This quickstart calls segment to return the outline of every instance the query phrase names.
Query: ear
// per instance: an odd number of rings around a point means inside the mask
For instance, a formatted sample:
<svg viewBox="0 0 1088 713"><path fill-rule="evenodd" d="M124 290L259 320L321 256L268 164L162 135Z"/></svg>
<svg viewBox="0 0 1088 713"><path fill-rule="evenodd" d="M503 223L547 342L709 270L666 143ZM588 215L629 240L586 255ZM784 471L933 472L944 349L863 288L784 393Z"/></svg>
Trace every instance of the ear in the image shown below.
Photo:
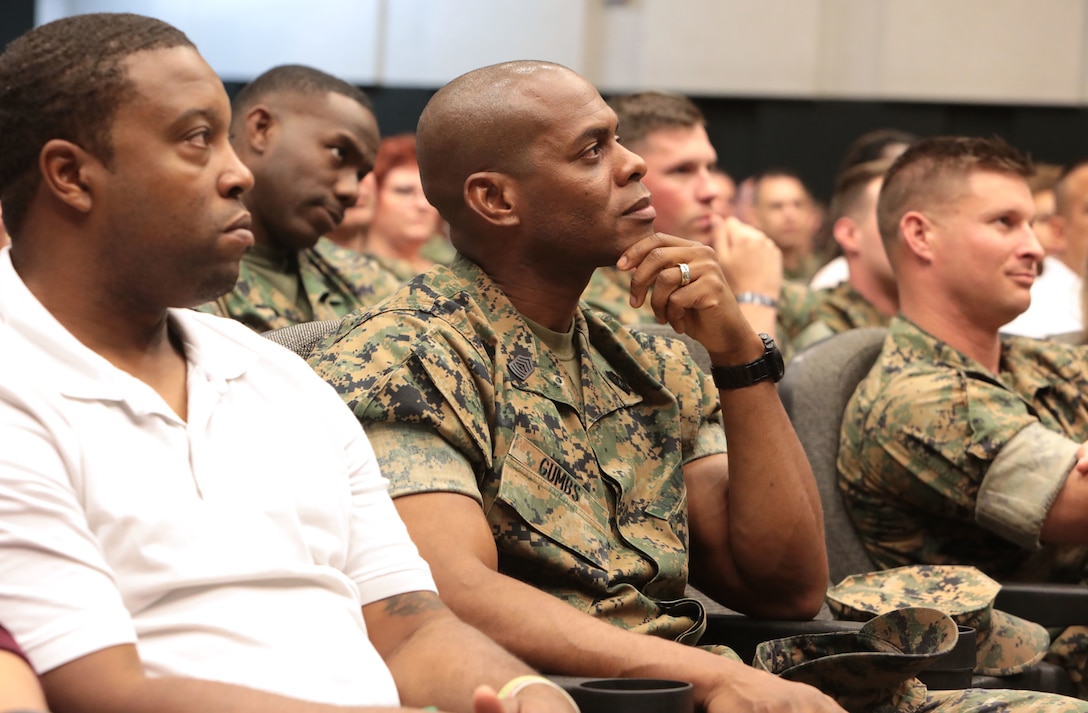
<svg viewBox="0 0 1088 713"><path fill-rule="evenodd" d="M1066 220L1064 216L1054 214L1047 221L1051 231L1052 237L1052 241L1049 252L1055 255L1062 255L1067 252L1069 245Z"/></svg>
<svg viewBox="0 0 1088 713"><path fill-rule="evenodd" d="M66 140L54 139L47 142L42 148L39 154L39 168L42 175L42 183L57 199L82 213L89 213L93 205L93 187L96 175L105 168L100 160L76 144Z"/></svg>
<svg viewBox="0 0 1088 713"><path fill-rule="evenodd" d="M901 219L899 225L900 236L908 251L912 253L924 262L931 262L934 254L933 245L933 240L935 236L935 227L928 217L918 211L908 211Z"/></svg>
<svg viewBox="0 0 1088 713"><path fill-rule="evenodd" d="M499 172L485 171L472 174L466 179L464 186L464 200L469 209L494 226L512 227L520 224L520 216L516 213L517 197L516 182L510 177Z"/></svg>
<svg viewBox="0 0 1088 713"><path fill-rule="evenodd" d="M275 120L267 105L259 104L250 108L247 112L244 119L244 144L246 148L258 154L263 154L267 149L275 132Z"/></svg>
<svg viewBox="0 0 1088 713"><path fill-rule="evenodd" d="M832 235L836 241L841 247L845 255L855 255L859 252L858 243L858 227L855 220L847 216L843 216L836 220L832 226Z"/></svg>

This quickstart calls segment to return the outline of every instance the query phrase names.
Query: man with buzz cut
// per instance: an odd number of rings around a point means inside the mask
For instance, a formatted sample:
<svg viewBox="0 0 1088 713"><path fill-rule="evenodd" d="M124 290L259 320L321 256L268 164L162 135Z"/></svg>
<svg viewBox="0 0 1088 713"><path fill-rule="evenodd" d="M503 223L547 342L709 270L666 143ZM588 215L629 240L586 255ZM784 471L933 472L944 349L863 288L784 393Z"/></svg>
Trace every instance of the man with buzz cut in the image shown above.
<svg viewBox="0 0 1088 713"><path fill-rule="evenodd" d="M36 669L52 713L390 713L430 707L451 713L576 713L566 693L452 614L436 594L434 580L399 519L365 435L338 397L296 355L236 323L187 309L231 288L243 253L253 243L252 220L242 200L254 178L229 144L230 106L222 83L183 33L162 21L130 14L86 14L47 23L14 40L0 56L0 199L13 240L0 257L0 618ZM14 684L0 674L0 689Z"/></svg>
<svg viewBox="0 0 1088 713"><path fill-rule="evenodd" d="M232 143L240 158L254 174L255 186L243 199L253 216L254 246L244 255L239 280L231 291L199 309L240 321L259 332L307 321L338 318L353 310L373 304L397 288L402 281L370 257L338 246L322 236L338 227L346 211L355 204L363 177L373 168L379 140L378 127L368 98L359 88L311 67L286 65L268 70L243 88L233 105Z"/></svg>
<svg viewBox="0 0 1088 713"><path fill-rule="evenodd" d="M753 198L754 222L782 251L784 274L788 280L806 284L820 266L814 252L813 239L818 226L814 203L811 195L798 174L790 170L778 168L767 170L755 177Z"/></svg>
<svg viewBox="0 0 1088 713"><path fill-rule="evenodd" d="M939 136L913 145L895 161L885 176L877 207L878 226L898 285L899 315L891 320L883 351L845 409L838 465L840 487L852 519L873 562L882 569L912 564L971 564L998 581L1084 583L1088 553L1088 348L1000 334L1001 327L1027 308L1043 250L1031 226L1036 207L1026 180L1033 170L1030 160L1003 140ZM1076 626L1053 639L1050 659L1066 667L1087 696L1088 627Z"/></svg>
<svg viewBox="0 0 1088 713"><path fill-rule="evenodd" d="M884 159L852 165L838 175L829 211L832 235L841 247L848 271L848 280L833 287L814 291L813 295L816 305L812 311L812 323L801 332L794 341L796 348L802 349L826 337L856 328L886 326L898 310L898 293L895 277L889 262L877 223L876 208L884 173L891 164L890 160Z"/></svg>

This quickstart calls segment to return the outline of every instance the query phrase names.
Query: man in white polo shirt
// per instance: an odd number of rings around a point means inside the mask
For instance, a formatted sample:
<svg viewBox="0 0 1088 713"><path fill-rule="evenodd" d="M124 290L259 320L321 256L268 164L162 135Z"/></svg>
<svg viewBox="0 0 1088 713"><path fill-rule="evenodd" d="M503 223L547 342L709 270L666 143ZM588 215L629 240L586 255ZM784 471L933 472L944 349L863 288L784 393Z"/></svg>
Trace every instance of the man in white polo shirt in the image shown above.
<svg viewBox="0 0 1088 713"><path fill-rule="evenodd" d="M14 41L0 57L0 196L14 243L0 254L0 616L28 654L54 712L354 711L373 706L436 706L447 711L560 713L574 710L562 692L448 612L390 500L366 436L337 396L296 356L233 322L185 310L232 287L242 254L252 243L251 220L239 198L254 180L228 144L230 109L222 84L183 34L165 23L134 15L84 15L45 25Z"/></svg>

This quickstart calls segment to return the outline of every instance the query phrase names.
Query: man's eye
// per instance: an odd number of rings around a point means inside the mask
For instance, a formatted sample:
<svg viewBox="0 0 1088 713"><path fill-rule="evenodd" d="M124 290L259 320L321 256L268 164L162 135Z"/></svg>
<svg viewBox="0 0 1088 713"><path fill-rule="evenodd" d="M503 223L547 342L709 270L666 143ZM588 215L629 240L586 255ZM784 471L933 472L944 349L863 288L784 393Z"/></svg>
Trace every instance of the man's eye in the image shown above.
<svg viewBox="0 0 1088 713"><path fill-rule="evenodd" d="M211 130L206 128L194 132L189 135L186 140L190 143L202 147L206 147L210 144L211 134Z"/></svg>
<svg viewBox="0 0 1088 713"><path fill-rule="evenodd" d="M346 152L343 148L338 146L333 146L335 147L330 147L330 151L333 155L339 162L343 162L346 158Z"/></svg>

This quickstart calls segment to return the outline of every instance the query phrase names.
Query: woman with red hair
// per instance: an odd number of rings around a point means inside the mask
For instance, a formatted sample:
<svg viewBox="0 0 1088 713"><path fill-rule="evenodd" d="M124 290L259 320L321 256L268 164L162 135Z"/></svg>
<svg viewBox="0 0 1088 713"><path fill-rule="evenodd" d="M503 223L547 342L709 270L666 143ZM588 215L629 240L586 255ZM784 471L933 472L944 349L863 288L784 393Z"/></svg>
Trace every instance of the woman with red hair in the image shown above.
<svg viewBox="0 0 1088 713"><path fill-rule="evenodd" d="M441 233L441 219L437 211L424 197L417 160L415 135L401 134L383 139L380 144L373 172L375 183L375 197L372 216L366 243L366 251L402 280L408 280L432 265L433 261L424 255L424 246Z"/></svg>

